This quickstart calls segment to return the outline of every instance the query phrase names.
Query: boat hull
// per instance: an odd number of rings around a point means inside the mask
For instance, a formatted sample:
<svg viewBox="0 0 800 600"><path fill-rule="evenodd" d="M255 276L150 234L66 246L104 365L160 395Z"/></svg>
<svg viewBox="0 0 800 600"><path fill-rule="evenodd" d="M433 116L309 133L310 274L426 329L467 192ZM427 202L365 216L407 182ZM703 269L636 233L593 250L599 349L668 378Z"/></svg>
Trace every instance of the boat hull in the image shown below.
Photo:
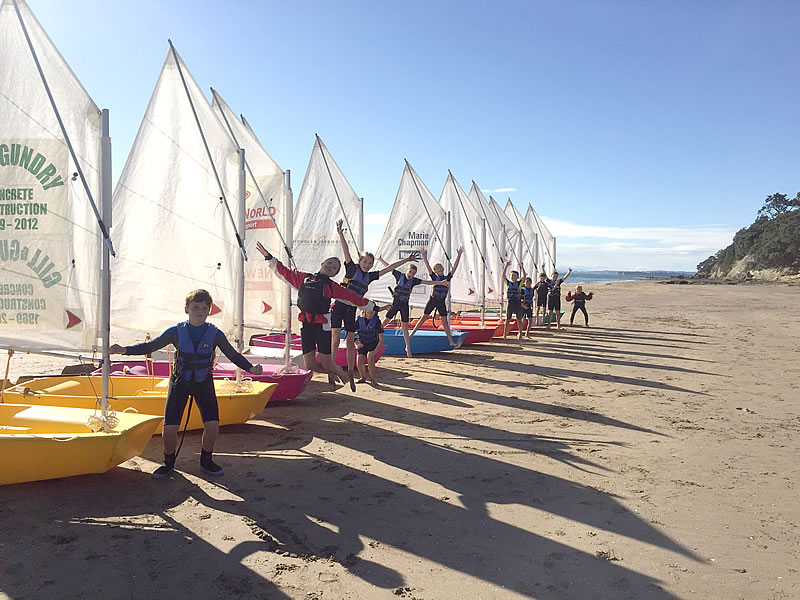
<svg viewBox="0 0 800 600"><path fill-rule="evenodd" d="M9 388L3 394L6 401L22 404L42 405L94 409L98 404L98 398L101 388L101 376L54 376L34 379ZM163 415L169 379L160 378L115 376L110 378L110 408L118 413L127 412L159 416ZM220 425L243 423L261 412L278 386L273 383L248 382L249 392L236 392L232 382L214 380L219 407ZM195 407L190 412L188 403L181 422L183 427L189 412L188 429L201 429L203 425L199 412ZM161 432L160 424L157 433Z"/></svg>
<svg viewBox="0 0 800 600"><path fill-rule="evenodd" d="M491 341L496 331L496 326L488 325L482 327L480 324L459 324L456 328L455 324L451 324L451 329L456 329L467 334L461 346ZM435 324L428 320L420 327L420 330L440 331L444 331L440 321ZM409 324L409 330L413 329L417 322L415 321Z"/></svg>
<svg viewBox="0 0 800 600"><path fill-rule="evenodd" d="M454 350L443 331L420 329L410 340L411 355L433 353ZM404 336L400 328L387 328L384 332L384 342L386 346L385 355L406 355ZM453 329L452 334L454 340L457 344L465 339L467 334Z"/></svg>
<svg viewBox="0 0 800 600"><path fill-rule="evenodd" d="M301 368L295 373L278 373L282 366L263 359L248 357L252 364L261 364L263 371L261 375L254 375L246 372L242 374L244 378L264 383L276 383L277 387L270 398L270 401L293 399L300 395L305 389L313 374L310 370ZM171 366L168 361L119 361L111 364L111 375L118 376L158 377L163 378L169 377L171 372ZM215 379L224 380L236 380L236 366L228 362L220 362L215 365L212 375ZM100 375L100 370L95 370L92 375Z"/></svg>
<svg viewBox="0 0 800 600"><path fill-rule="evenodd" d="M162 417L158 416L127 413L116 413L119 422L112 432L91 432L86 423L90 416L97 414L96 410L54 406L6 404L2 403L0 410L0 485L19 483L95 473L103 473L133 457L141 454L151 438L161 426Z"/></svg>

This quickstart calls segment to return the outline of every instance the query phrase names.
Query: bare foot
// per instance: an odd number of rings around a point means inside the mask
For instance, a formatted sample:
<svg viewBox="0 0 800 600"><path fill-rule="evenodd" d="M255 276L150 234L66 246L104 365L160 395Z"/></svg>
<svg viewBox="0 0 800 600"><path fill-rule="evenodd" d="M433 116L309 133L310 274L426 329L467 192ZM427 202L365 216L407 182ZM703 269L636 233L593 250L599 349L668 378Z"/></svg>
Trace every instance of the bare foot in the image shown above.
<svg viewBox="0 0 800 600"><path fill-rule="evenodd" d="M367 383L367 379L363 377L362 377L355 383L360 384L362 384Z"/></svg>

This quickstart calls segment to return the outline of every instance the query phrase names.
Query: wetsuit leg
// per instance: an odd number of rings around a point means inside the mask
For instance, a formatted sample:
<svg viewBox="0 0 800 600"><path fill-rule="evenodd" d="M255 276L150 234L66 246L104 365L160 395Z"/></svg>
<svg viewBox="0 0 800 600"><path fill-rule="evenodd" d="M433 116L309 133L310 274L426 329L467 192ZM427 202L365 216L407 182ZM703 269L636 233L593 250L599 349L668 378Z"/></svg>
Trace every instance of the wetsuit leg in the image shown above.
<svg viewBox="0 0 800 600"><path fill-rule="evenodd" d="M189 396L191 392L189 384L182 379L171 378L169 382L165 408L164 426L180 426Z"/></svg>

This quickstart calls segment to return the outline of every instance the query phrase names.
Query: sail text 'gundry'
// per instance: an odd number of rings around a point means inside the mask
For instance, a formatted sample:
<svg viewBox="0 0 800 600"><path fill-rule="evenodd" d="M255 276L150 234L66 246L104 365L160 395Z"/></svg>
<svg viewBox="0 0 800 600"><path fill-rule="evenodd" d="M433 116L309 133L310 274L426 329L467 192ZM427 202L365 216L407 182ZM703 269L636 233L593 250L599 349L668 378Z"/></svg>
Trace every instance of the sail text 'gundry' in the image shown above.
<svg viewBox="0 0 800 600"><path fill-rule="evenodd" d="M0 167L17 166L28 170L42 185L44 190L65 185L62 176L57 173L57 169L53 163L48 161L46 157L29 146L15 143L8 144L0 142Z"/></svg>

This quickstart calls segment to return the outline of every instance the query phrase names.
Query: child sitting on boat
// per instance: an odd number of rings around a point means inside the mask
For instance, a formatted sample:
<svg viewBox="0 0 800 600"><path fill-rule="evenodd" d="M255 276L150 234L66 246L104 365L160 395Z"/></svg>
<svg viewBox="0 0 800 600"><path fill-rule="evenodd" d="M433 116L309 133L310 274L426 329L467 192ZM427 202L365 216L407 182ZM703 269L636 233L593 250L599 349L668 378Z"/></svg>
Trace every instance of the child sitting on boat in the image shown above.
<svg viewBox="0 0 800 600"><path fill-rule="evenodd" d="M188 320L168 329L151 341L125 347L114 343L108 350L113 354L138 355L149 354L171 344L177 349L176 364L170 379L166 400L163 430L164 462L152 475L156 479L168 477L174 469L176 454L178 430L189 396L193 397L200 411L203 422L200 465L204 472L213 476L221 476L225 474L222 467L213 462L212 455L219 429L219 410L212 372L217 347L235 365L255 375L262 374L262 365L253 365L233 348L223 333L206 320L212 307L212 297L208 291L200 289L190 292L186 297L185 310Z"/></svg>
<svg viewBox="0 0 800 600"><path fill-rule="evenodd" d="M593 299L593 291L587 294L583 292L583 288L579 284L574 292L567 294L565 298L567 302L573 301L573 310L570 319L570 325L573 325L574 318L578 310L582 310L585 320L585 326L589 327L588 322L589 318L586 309L586 301Z"/></svg>
<svg viewBox="0 0 800 600"><path fill-rule="evenodd" d="M410 347L410 337L408 327L410 310L409 301L412 289L418 285L450 286L450 281L443 281L423 280L416 277L417 269L416 265L409 263L404 274L395 268L392 273L396 281L396 285L393 291L393 302L382 324L384 329L399 312L405 343L407 357L412 358ZM379 258L382 263L388 265L380 256Z"/></svg>
<svg viewBox="0 0 800 600"><path fill-rule="evenodd" d="M410 335L411 338L432 314L434 310L439 314L443 328L452 347L457 347L457 343L453 339L449 322L446 300L449 291L448 287L440 286L433 287L433 289L430 297L424 309L423 316L417 320L416 324ZM420 251L421 255L432 281L451 281L457 269L464 251L464 247L459 247L457 251L457 256L452 268L446 277L444 271L444 266L440 263L436 263L432 269L427 259L427 254L424 248Z"/></svg>
<svg viewBox="0 0 800 600"><path fill-rule="evenodd" d="M383 345L384 341L384 337L383 328L376 312L372 310L365 309L362 315L357 320L357 339L356 343L358 350L358 359L357 366L360 376L358 383L365 383L367 374L365 367L365 362L368 363L370 382L374 387L378 387L375 376L375 358L377 349Z"/></svg>
<svg viewBox="0 0 800 600"><path fill-rule="evenodd" d="M416 259L416 253L411 253L406 257L380 270L370 271L374 264L374 255L369 252L361 252L358 258L358 263L353 262L343 228L344 221L340 219L336 224L345 260L344 264L345 274L342 284L347 290L363 297L366 293L370 283L376 280L400 266ZM355 367L356 306L337 300L333 306L331 314L331 334L332 348L334 352L339 346L342 327L346 332L346 345L348 374L351 379Z"/></svg>
<svg viewBox="0 0 800 600"><path fill-rule="evenodd" d="M322 261L319 272L313 274L287 268L258 241L256 247L269 263L270 267L282 279L298 290L299 319L302 323L301 330L301 341L304 363L306 368L315 372L327 374L330 382L334 384L338 380L345 384L349 383L351 391L355 391L355 380L352 372L346 373L334 363L331 353L331 301L338 300L363 308L375 309L375 303L353 292L349 291L331 279L341 270L341 260L335 256ZM318 350L319 357L318 361L315 355Z"/></svg>

